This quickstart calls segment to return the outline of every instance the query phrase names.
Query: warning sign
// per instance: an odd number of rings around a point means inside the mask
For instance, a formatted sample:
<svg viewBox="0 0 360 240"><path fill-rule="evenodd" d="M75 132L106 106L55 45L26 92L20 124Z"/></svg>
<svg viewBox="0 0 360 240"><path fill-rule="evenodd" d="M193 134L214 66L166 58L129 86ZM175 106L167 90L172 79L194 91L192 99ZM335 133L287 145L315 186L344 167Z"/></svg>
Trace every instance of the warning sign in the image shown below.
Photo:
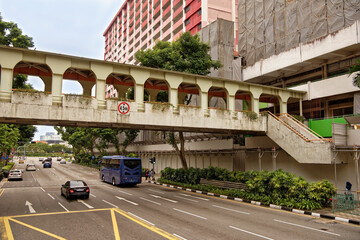
<svg viewBox="0 0 360 240"><path fill-rule="evenodd" d="M128 102L121 102L118 106L118 112L123 115L125 115L129 114L130 108L130 106Z"/></svg>

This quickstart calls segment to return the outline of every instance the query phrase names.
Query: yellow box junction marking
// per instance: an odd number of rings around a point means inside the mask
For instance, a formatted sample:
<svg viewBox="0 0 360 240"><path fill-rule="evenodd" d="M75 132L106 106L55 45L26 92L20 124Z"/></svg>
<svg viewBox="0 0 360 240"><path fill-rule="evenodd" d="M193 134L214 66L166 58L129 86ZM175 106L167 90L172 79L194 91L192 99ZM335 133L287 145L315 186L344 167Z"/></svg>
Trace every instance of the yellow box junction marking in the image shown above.
<svg viewBox="0 0 360 240"><path fill-rule="evenodd" d="M0 189L0 198L3 193L4 193L5 189Z"/></svg>
<svg viewBox="0 0 360 240"><path fill-rule="evenodd" d="M45 216L61 214L82 213L98 211L106 211L110 210L113 227L114 232L115 240L120 240L120 236L118 226L116 219L115 212L116 212L136 223L160 235L167 239L174 240L178 240L179 238L165 231L143 221L130 215L122 210L117 208L107 208L103 209L98 209L84 210L64 212L43 213L35 214L21 215L6 217L0 217L0 229L2 233L1 239L6 240L14 240L9 221L12 221L19 224L42 233L52 237L58 239L64 240L65 238L60 237L56 235L46 231L30 225L15 219L16 218L28 217L39 216Z"/></svg>

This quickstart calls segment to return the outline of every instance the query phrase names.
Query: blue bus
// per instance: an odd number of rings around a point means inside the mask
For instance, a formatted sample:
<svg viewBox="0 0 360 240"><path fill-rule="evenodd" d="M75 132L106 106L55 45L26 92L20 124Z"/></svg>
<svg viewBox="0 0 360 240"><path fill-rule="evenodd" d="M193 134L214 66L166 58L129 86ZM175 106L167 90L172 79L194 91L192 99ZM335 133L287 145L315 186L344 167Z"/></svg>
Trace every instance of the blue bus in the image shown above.
<svg viewBox="0 0 360 240"><path fill-rule="evenodd" d="M142 173L141 162L140 158L116 155L114 156L104 156L100 162L100 178L102 181L111 183L114 185L135 185L141 182Z"/></svg>

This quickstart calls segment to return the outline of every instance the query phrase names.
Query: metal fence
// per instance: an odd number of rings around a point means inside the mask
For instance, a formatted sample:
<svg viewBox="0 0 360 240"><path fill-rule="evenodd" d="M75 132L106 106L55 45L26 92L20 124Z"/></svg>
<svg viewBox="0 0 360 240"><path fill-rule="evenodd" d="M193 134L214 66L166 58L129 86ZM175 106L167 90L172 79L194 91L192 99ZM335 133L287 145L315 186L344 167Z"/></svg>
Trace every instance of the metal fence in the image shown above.
<svg viewBox="0 0 360 240"><path fill-rule="evenodd" d="M332 212L343 212L352 214L356 215L360 215L360 203L359 199L357 195L352 193L353 192L348 192L350 193L338 194L332 197Z"/></svg>

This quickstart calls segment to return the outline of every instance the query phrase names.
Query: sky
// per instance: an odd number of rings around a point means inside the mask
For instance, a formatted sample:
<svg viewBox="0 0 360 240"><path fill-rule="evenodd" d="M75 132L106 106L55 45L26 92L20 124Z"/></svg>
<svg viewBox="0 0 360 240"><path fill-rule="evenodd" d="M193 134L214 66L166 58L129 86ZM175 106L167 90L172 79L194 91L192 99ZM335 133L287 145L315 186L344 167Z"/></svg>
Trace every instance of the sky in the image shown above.
<svg viewBox="0 0 360 240"><path fill-rule="evenodd" d="M0 0L0 11L3 21L17 23L19 28L28 36L32 37L36 50L46 51L51 52L103 60L105 42L103 33L125 0ZM63 93L82 93L81 86L69 81L64 81L63 88ZM40 135L44 135L45 132L56 132L52 126L36 126L38 130L35 135L34 140L40 140ZM35 89L43 91L45 86L42 81L36 77L29 77L29 81Z"/></svg>

